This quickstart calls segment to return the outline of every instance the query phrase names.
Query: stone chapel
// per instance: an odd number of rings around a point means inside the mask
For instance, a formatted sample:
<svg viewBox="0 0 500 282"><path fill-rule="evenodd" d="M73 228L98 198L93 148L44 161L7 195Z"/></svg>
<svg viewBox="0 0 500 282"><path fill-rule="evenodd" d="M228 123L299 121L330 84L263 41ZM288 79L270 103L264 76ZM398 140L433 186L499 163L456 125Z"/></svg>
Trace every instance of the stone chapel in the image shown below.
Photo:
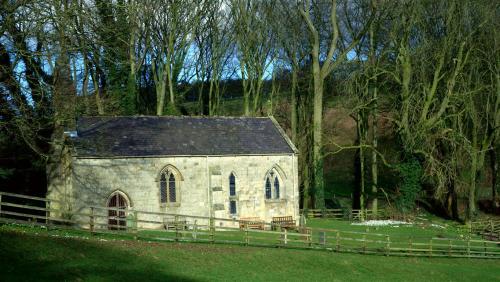
<svg viewBox="0 0 500 282"><path fill-rule="evenodd" d="M297 150L273 117L185 117L163 116L101 117L83 117L77 120L76 131L66 132L66 139L59 163L48 166L48 188L47 197L61 201L69 214L76 213L89 206L125 207L141 211L170 213L186 215L234 219L253 217L269 222L276 216L291 216L297 221L299 217L299 204Z"/></svg>

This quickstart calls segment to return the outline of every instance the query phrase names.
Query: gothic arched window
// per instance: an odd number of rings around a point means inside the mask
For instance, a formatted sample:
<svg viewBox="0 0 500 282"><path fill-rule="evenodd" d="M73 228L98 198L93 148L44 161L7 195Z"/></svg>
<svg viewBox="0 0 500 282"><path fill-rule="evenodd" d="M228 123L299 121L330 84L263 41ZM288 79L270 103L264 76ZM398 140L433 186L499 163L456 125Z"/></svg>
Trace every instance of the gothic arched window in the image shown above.
<svg viewBox="0 0 500 282"><path fill-rule="evenodd" d="M229 177L229 195L232 196L236 196L236 186L235 177L233 173L231 173Z"/></svg>
<svg viewBox="0 0 500 282"><path fill-rule="evenodd" d="M167 201L167 185L165 173L162 173L160 179L160 199L161 203L166 203Z"/></svg>
<svg viewBox="0 0 500 282"><path fill-rule="evenodd" d="M176 183L175 176L171 173L169 177L169 197L169 202L174 203L176 202Z"/></svg>
<svg viewBox="0 0 500 282"><path fill-rule="evenodd" d="M237 213L237 206L236 187L236 178L234 174L235 173L231 173L229 177L229 206L230 214L232 215L236 215Z"/></svg>
<svg viewBox="0 0 500 282"><path fill-rule="evenodd" d="M160 174L159 182L160 182L160 204L175 203L179 203L178 195L179 197L179 182L177 181L181 180L180 174L174 170L170 168L165 168Z"/></svg>
<svg viewBox="0 0 500 282"><path fill-rule="evenodd" d="M276 199L280 199L282 192L281 180L277 171L273 168L273 169L269 171L266 177L265 182L265 199L267 200Z"/></svg>
<svg viewBox="0 0 500 282"><path fill-rule="evenodd" d="M269 176L266 178L265 191L265 195L266 199L270 199L272 198L271 183Z"/></svg>
<svg viewBox="0 0 500 282"><path fill-rule="evenodd" d="M275 199L279 199L280 195L280 186L278 178L276 177L274 181L274 192L275 190L274 197Z"/></svg>

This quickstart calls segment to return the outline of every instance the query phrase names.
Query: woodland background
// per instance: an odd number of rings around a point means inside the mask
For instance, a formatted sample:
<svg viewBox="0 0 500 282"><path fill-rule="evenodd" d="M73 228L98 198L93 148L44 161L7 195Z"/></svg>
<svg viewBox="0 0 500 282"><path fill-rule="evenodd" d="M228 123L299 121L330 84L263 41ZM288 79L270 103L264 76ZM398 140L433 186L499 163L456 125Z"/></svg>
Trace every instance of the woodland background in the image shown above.
<svg viewBox="0 0 500 282"><path fill-rule="evenodd" d="M477 0L422 1L348 0L261 1L257 0L114 0L49 0L29 1L0 0L0 190L44 196L46 189L45 166L55 160L54 148L65 142L62 131L74 129L77 117L85 115L144 115L275 116L299 149L301 206L305 208L343 207L364 208L390 207L409 214L418 206L448 218L467 221L477 215L479 207L498 211L500 128L499 20L500 5L497 1Z"/></svg>

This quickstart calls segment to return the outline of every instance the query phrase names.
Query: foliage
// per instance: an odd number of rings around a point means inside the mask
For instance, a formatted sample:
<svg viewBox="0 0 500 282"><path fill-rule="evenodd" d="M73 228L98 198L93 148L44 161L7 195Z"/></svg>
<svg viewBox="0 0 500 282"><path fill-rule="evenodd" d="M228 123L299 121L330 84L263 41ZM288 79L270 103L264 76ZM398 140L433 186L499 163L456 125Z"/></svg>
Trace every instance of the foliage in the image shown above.
<svg viewBox="0 0 500 282"><path fill-rule="evenodd" d="M396 197L396 204L399 210L403 212L411 212L415 207L415 202L419 195L422 189L421 185L421 181L423 172L422 167L420 163L417 159L413 158L395 166L401 178L401 181L399 187L399 193Z"/></svg>

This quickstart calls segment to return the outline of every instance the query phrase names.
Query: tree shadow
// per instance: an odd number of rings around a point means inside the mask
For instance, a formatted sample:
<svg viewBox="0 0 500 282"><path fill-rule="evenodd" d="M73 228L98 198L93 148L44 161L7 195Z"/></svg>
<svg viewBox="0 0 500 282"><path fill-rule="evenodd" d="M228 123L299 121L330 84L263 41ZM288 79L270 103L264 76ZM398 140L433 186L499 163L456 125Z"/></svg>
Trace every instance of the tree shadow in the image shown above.
<svg viewBox="0 0 500 282"><path fill-rule="evenodd" d="M143 280L152 281L194 281L193 279L173 274L172 270L157 261L153 261L151 257L139 255L135 252L113 244L101 244L95 241L73 240L40 236L34 237L12 232L2 231L0 235L0 264L2 268L0 280L5 281L78 281L94 280L105 281L139 281Z"/></svg>

